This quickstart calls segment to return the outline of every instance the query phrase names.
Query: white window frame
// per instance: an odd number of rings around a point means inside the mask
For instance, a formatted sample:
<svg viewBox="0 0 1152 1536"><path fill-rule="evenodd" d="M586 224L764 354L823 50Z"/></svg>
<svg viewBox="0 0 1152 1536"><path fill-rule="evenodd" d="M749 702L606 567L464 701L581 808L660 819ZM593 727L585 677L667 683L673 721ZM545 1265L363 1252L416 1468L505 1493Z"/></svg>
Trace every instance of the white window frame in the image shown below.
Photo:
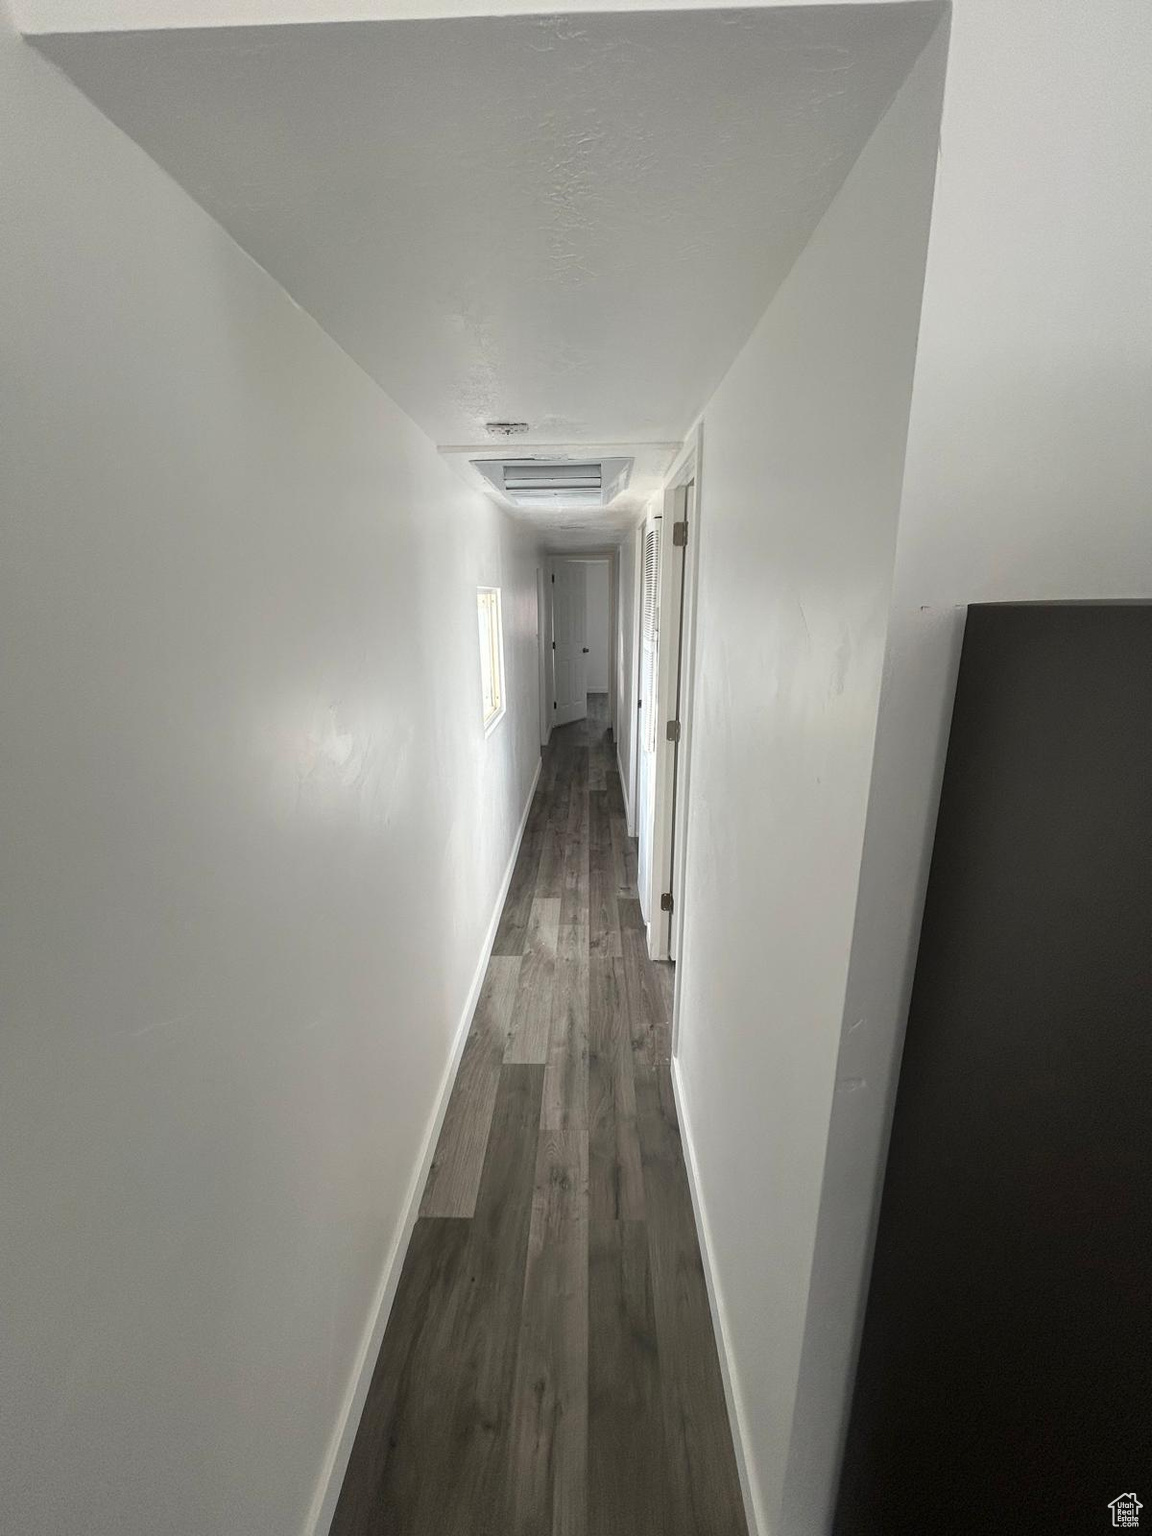
<svg viewBox="0 0 1152 1536"><path fill-rule="evenodd" d="M497 587L478 587L477 592L477 610L480 668L482 722L485 736L492 733L506 713L506 688L501 597L501 590Z"/></svg>

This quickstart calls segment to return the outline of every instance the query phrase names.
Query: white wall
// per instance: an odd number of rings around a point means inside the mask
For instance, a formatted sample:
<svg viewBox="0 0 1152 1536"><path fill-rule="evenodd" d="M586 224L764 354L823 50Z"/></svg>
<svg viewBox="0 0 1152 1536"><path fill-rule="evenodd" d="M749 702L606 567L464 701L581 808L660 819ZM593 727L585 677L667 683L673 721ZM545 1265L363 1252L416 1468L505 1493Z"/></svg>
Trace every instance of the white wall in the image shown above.
<svg viewBox="0 0 1152 1536"><path fill-rule="evenodd" d="M696 669L680 984L679 1067L686 1132L691 1142L753 1498L762 1532L776 1532L792 1418L862 842L883 656L936 139L943 52L932 44L905 84L747 346L705 409Z"/></svg>
<svg viewBox="0 0 1152 1536"><path fill-rule="evenodd" d="M553 701L550 591L548 570L542 555L536 568L536 594L535 625L538 650L539 690L538 714L539 720L539 737L541 746L546 746L550 737L552 726Z"/></svg>
<svg viewBox="0 0 1152 1536"><path fill-rule="evenodd" d="M956 1L896 563L895 587L827 1166L784 1524L788 1536L814 1536L827 1530L875 1210L925 887L965 607L969 602L1046 598L1152 597L1152 116L1152 11L1143 0Z"/></svg>
<svg viewBox="0 0 1152 1536"><path fill-rule="evenodd" d="M0 1037L2 1526L21 1535L289 1536L302 1530L392 1245L538 757L535 550L485 498L468 493L412 424L147 157L13 34L0 14L0 471L5 543L0 580L3 1033ZM487 742L481 732L475 587L502 586L511 713Z"/></svg>
<svg viewBox="0 0 1152 1536"><path fill-rule="evenodd" d="M617 626L615 652L617 675L617 757L626 809L627 831L635 836L635 770L639 628L639 588L642 529L638 527L625 536L620 545L617 563Z"/></svg>
<svg viewBox="0 0 1152 1536"><path fill-rule="evenodd" d="M610 595L609 566L606 562L589 563L586 567L586 641L589 652L587 660L587 690L591 693L608 693L610 682Z"/></svg>

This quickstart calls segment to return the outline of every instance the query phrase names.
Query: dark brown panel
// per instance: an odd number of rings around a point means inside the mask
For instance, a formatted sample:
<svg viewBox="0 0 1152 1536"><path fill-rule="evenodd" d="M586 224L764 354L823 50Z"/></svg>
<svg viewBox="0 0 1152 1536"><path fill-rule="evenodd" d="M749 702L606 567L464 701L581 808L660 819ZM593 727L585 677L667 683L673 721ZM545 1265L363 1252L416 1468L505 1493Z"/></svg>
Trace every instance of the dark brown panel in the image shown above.
<svg viewBox="0 0 1152 1536"><path fill-rule="evenodd" d="M903 1536L915 1532L1089 1532L1111 1528L1109 1502L1132 1489L1152 1506L1146 1483L1152 1431L1147 1389L1152 1376L1152 1142L1147 1121L1152 1079L1152 607L1086 604L974 607L967 621L836 1522L838 1536Z"/></svg>

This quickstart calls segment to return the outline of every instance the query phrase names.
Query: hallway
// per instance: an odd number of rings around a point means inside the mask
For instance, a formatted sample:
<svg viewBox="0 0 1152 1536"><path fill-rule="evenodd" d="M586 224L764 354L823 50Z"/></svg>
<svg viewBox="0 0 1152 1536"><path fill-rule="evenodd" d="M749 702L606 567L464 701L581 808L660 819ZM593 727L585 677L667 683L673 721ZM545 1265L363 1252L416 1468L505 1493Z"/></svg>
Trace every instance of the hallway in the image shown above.
<svg viewBox="0 0 1152 1536"><path fill-rule="evenodd" d="M333 1536L545 1536L744 1536L745 1522L675 1112L670 1071L671 968L648 960L636 889L635 846L628 834L604 696L592 696L590 720L554 730L479 1002L465 1048L332 1527Z"/></svg>

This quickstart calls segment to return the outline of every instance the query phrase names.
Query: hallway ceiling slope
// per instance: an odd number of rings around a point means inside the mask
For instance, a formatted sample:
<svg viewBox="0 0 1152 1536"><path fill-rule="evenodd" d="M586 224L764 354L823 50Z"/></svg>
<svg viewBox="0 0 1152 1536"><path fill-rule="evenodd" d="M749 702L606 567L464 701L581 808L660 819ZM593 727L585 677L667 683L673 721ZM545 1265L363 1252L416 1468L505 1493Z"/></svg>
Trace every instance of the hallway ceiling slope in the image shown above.
<svg viewBox="0 0 1152 1536"><path fill-rule="evenodd" d="M637 458L630 486L607 508L572 516L551 508L520 512L556 548L618 538L656 492L675 450L771 300L932 31L940 11L936 3L686 10L183 28L169 24L181 7L152 0L55 0L50 8L24 0L20 17L39 48L182 185L419 424L466 477L476 450L585 454L592 446ZM524 421L529 429L507 444L487 436L486 422ZM141 30L84 30L115 19Z"/></svg>
<svg viewBox="0 0 1152 1536"><path fill-rule="evenodd" d="M228 28L304 24L339 24L353 22L541 14L540 0L10 0L17 25L24 34L31 37L63 33L202 28ZM629 11L732 10L730 0L630 0ZM582 0L574 15L620 12L620 0ZM795 8L795 0L759 0L758 9ZM842 7L845 0L807 0L807 8ZM891 4L891 0L854 0L859 5Z"/></svg>

